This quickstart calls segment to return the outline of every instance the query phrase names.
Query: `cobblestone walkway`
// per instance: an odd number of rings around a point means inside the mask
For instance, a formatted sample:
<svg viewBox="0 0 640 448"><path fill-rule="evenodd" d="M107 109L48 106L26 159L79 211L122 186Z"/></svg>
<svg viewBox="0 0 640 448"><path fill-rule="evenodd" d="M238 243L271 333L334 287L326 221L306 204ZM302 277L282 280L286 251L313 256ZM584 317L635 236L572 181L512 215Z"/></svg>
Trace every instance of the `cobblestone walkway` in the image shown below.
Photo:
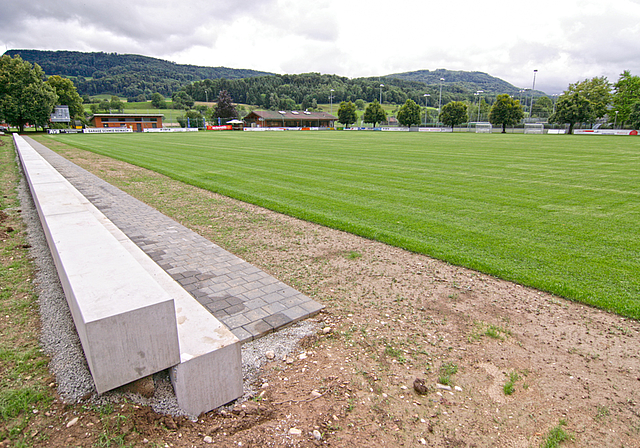
<svg viewBox="0 0 640 448"><path fill-rule="evenodd" d="M225 325L243 342L257 338L282 327L317 313L323 306L257 268L221 248L215 244L52 151L30 138L26 138L33 148L37 151L81 193L150 257Z"/></svg>

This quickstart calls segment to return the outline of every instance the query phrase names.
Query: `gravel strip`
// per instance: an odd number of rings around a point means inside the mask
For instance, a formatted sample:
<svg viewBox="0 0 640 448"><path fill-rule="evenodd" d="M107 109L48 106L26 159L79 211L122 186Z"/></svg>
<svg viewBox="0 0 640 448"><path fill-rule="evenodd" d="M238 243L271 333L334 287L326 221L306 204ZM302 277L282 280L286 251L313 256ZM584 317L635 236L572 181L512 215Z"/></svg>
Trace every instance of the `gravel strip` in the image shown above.
<svg viewBox="0 0 640 448"><path fill-rule="evenodd" d="M158 413L175 416L186 415L178 406L167 370L154 375L155 393L152 398L147 399L137 394L110 391L101 395L97 394L67 302L27 183L23 175L19 187L19 198L21 203L22 217L27 227L30 254L36 265L34 286L37 294L41 318L41 345L46 354L51 357L50 370L55 377L59 396L65 403L78 403L83 401L98 405L110 402L117 402L124 399L152 407ZM254 384L258 382L261 368L266 361L265 352L270 350L274 352L277 359L281 359L293 351L302 337L318 332L319 325L315 319L307 319L277 332L247 343L242 346L244 396L237 401L244 401L257 393Z"/></svg>

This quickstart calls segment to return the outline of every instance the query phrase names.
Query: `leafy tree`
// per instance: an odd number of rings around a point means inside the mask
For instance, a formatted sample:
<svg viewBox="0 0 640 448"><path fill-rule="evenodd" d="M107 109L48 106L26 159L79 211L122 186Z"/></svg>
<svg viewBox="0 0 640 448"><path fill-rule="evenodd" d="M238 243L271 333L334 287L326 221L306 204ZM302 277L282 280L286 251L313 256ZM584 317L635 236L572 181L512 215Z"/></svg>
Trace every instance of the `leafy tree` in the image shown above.
<svg viewBox="0 0 640 448"><path fill-rule="evenodd" d="M532 112L531 116L534 117L547 118L552 114L553 108L553 103L550 98L546 96L543 96L536 99L533 104L532 108Z"/></svg>
<svg viewBox="0 0 640 448"><path fill-rule="evenodd" d="M175 109L183 109L188 110L192 108L195 102L191 96L184 90L180 90L172 95L173 107Z"/></svg>
<svg viewBox="0 0 640 448"><path fill-rule="evenodd" d="M387 117L385 112L380 103L376 99L372 103L368 104L365 110L363 117L363 121L366 123L372 123L374 128L378 122L379 123L385 121Z"/></svg>
<svg viewBox="0 0 640 448"><path fill-rule="evenodd" d="M151 99L151 103L152 107L159 109L163 109L166 108L166 102L164 98L160 93L157 92L152 94Z"/></svg>
<svg viewBox="0 0 640 448"><path fill-rule="evenodd" d="M453 130L454 126L464 123L468 120L467 110L467 106L464 102L458 101L454 101L443 105L441 113L439 119L445 126L450 126Z"/></svg>
<svg viewBox="0 0 640 448"><path fill-rule="evenodd" d="M631 127L636 130L640 130L640 100L634 103L631 108L631 112L629 116L629 122Z"/></svg>
<svg viewBox="0 0 640 448"><path fill-rule="evenodd" d="M29 123L38 126L45 126L48 122L52 111L57 101L57 97L54 88L44 82L44 72L37 64L33 65L24 61L18 55L14 58L4 54L0 59L0 117L10 125L17 127L23 133L25 124Z"/></svg>
<svg viewBox="0 0 640 448"><path fill-rule="evenodd" d="M397 118L400 124L403 126L411 127L413 125L420 125L421 110L420 106L416 102L411 99L407 99L403 106L399 110L397 114Z"/></svg>
<svg viewBox="0 0 640 448"><path fill-rule="evenodd" d="M83 100L78 93L72 81L66 78L63 78L57 75L49 77L46 82L49 85L54 89L58 97L57 105L68 105L70 116L74 118L84 117L84 111Z"/></svg>
<svg viewBox="0 0 640 448"><path fill-rule="evenodd" d="M630 115L633 107L636 102L640 101L640 77L631 75L630 71L624 71L620 76L618 80L614 85L613 104L613 109L618 111L618 120L622 123L630 119Z"/></svg>
<svg viewBox="0 0 640 448"><path fill-rule="evenodd" d="M554 123L569 124L569 134L572 134L574 125L577 123L588 122L592 119L593 115L591 103L583 92L579 91L565 91L558 99L556 105L556 113L551 116L549 120Z"/></svg>
<svg viewBox="0 0 640 448"><path fill-rule="evenodd" d="M102 100L98 105L98 110L104 111L106 113L110 113L111 109L111 103L107 100Z"/></svg>
<svg viewBox="0 0 640 448"><path fill-rule="evenodd" d="M122 112L124 109L124 102L120 100L121 99L117 96L113 95L111 98L110 105L110 109L115 110Z"/></svg>
<svg viewBox="0 0 640 448"><path fill-rule="evenodd" d="M358 110L364 110L365 108L365 101L362 99L356 99L355 101L355 105Z"/></svg>
<svg viewBox="0 0 640 448"><path fill-rule="evenodd" d="M238 117L238 114L236 108L228 91L222 90L219 94L216 106L215 106L213 114L213 118L228 119L234 119Z"/></svg>
<svg viewBox="0 0 640 448"><path fill-rule="evenodd" d="M337 114L338 114L338 121L344 124L347 128L357 121L356 107L355 104L350 101L348 102L342 101L340 104Z"/></svg>
<svg viewBox="0 0 640 448"><path fill-rule="evenodd" d="M607 115L612 99L611 88L611 84L606 77L595 77L569 86L569 90L574 90L585 94L586 99L590 101L592 117L590 121L594 121Z"/></svg>
<svg viewBox="0 0 640 448"><path fill-rule="evenodd" d="M524 113L519 101L506 94L497 95L496 101L490 110L489 119L490 123L494 125L502 125L502 133L506 133L506 126L513 126L521 121L524 117Z"/></svg>

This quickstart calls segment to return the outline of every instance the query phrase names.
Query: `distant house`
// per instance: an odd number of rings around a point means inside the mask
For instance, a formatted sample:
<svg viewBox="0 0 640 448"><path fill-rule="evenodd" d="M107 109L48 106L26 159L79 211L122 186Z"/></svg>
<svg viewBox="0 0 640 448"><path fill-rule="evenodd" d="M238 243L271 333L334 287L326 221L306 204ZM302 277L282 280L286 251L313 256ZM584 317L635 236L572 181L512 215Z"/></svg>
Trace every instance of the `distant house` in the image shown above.
<svg viewBox="0 0 640 448"><path fill-rule="evenodd" d="M297 127L301 128L322 127L328 128L333 127L338 118L328 113L324 112L292 111L253 111L243 118L247 126L252 127Z"/></svg>
<svg viewBox="0 0 640 448"><path fill-rule="evenodd" d="M114 113L112 114L95 114L89 118L92 125L97 128L124 127L130 128L135 132L143 132L143 129L148 128L162 128L164 115L162 114L129 114L125 113L119 114Z"/></svg>

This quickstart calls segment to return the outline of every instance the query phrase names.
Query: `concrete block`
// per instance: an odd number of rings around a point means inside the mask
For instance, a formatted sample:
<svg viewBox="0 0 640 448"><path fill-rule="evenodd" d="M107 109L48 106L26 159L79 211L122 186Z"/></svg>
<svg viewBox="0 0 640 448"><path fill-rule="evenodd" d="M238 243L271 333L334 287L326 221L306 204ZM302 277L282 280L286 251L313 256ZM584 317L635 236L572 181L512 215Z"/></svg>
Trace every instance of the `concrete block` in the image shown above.
<svg viewBox="0 0 640 448"><path fill-rule="evenodd" d="M240 340L165 271L154 262L134 243L106 217L101 217L105 220L103 224L135 259L174 300L180 352L180 362L169 370L170 375L179 406L191 415L195 416L219 407L242 396L243 392L241 346Z"/></svg>
<svg viewBox="0 0 640 448"><path fill-rule="evenodd" d="M180 357L174 301L133 258L95 216L101 213L87 201L20 136L13 135L29 183L83 348L97 391L102 393L178 364Z"/></svg>

